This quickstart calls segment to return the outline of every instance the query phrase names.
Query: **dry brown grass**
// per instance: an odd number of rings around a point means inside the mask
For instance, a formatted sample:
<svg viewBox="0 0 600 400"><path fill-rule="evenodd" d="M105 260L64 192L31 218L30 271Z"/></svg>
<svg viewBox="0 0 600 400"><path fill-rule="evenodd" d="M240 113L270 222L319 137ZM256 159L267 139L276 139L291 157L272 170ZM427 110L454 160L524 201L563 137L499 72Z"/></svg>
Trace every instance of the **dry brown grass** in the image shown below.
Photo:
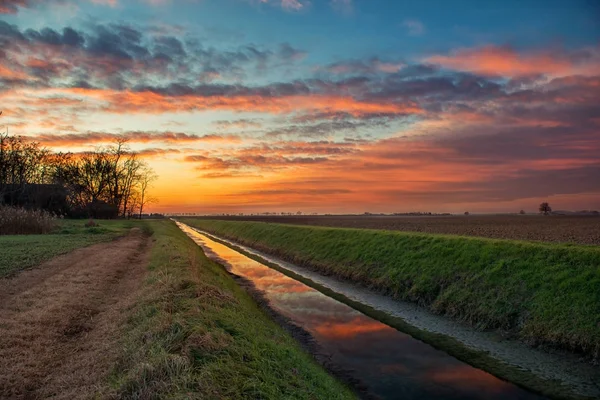
<svg viewBox="0 0 600 400"><path fill-rule="evenodd" d="M112 364L118 355L119 334L127 316L127 311L136 301L148 258L148 240L137 231L115 242L91 246L56 258L34 270L26 271L11 279L0 280L0 386L0 398L23 399L52 397L58 399L75 399L94 398L98 393L108 393L105 384Z"/></svg>
<svg viewBox="0 0 600 400"><path fill-rule="evenodd" d="M56 219L52 214L42 210L28 210L21 208L5 206L0 206L0 235L42 234L49 233L57 227Z"/></svg>

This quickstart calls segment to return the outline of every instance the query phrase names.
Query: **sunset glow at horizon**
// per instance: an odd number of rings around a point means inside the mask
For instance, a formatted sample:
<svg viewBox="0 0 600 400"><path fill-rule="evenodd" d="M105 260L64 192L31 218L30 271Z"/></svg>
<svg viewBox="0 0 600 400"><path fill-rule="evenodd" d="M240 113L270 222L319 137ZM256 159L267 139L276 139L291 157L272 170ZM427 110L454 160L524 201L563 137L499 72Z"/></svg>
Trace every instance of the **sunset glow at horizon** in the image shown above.
<svg viewBox="0 0 600 400"><path fill-rule="evenodd" d="M8 126L9 133L26 136L52 150L79 152L110 144L119 135L150 164L159 176L152 191L158 202L149 208L149 212L243 213L276 212L332 213L453 212L535 212L540 203L547 200L555 210L600 210L600 3L589 1L518 1L490 2L464 1L294 0L3 0L0 6L0 127Z"/></svg>

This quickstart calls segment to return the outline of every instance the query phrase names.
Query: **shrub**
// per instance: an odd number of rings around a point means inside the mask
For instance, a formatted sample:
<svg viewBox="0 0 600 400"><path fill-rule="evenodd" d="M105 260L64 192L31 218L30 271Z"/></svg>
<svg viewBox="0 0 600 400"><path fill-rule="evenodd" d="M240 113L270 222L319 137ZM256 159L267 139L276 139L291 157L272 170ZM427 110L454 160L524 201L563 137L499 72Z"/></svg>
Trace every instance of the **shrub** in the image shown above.
<svg viewBox="0 0 600 400"><path fill-rule="evenodd" d="M41 210L29 210L16 207L0 206L0 235L31 234L44 234L53 231L56 227L56 219L51 213Z"/></svg>
<svg viewBox="0 0 600 400"><path fill-rule="evenodd" d="M88 228L97 227L100 225L91 218L85 223L85 227Z"/></svg>

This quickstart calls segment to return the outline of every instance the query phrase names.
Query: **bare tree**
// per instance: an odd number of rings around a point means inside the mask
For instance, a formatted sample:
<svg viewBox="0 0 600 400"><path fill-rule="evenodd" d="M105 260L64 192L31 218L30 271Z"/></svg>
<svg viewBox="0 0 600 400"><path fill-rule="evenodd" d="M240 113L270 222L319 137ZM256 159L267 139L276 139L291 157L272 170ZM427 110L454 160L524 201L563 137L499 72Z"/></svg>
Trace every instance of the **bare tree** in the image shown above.
<svg viewBox="0 0 600 400"><path fill-rule="evenodd" d="M142 183L144 172L143 170L148 167L143 162L137 159L137 155L134 153L129 155L127 159L123 163L122 170L119 176L118 182L115 184L121 186L121 190L119 194L119 202L117 206L122 208L122 216L125 216L129 209L135 205L135 201L132 201L132 198L137 195L138 188Z"/></svg>
<svg viewBox="0 0 600 400"><path fill-rule="evenodd" d="M142 161L138 159L137 154L126 149L123 142L118 142L115 146L81 154L60 155L55 165L55 179L69 189L70 197L73 206L81 212L86 212L92 217L97 217L101 209L104 217L131 216L139 203L137 199L144 192L143 200L146 205L150 200L147 193L149 182L144 181L147 174L153 174L152 169Z"/></svg>
<svg viewBox="0 0 600 400"><path fill-rule="evenodd" d="M146 205L155 201L149 194L150 185L156 178L155 172L128 147L125 140L120 138L111 146L82 153L53 153L22 137L0 133L0 203L8 202L13 205L24 205L36 207L44 207L39 200L36 206L30 199L41 199L41 191L46 191L46 198L57 187L62 198L61 212L69 212L73 215L95 217L113 218L119 216L125 217L134 215L137 211L141 214Z"/></svg>
<svg viewBox="0 0 600 400"><path fill-rule="evenodd" d="M68 154L64 156L61 163L56 166L55 178L57 182L68 188L69 194L69 199L74 209L81 213L86 213L91 217L99 217L100 210L102 207L104 216L110 216L111 212L108 211L106 205L110 204L110 180L112 176L112 165L111 161L106 153L99 151L92 151L80 154Z"/></svg>
<svg viewBox="0 0 600 400"><path fill-rule="evenodd" d="M149 190L152 183L157 179L157 175L155 174L153 170L146 166L141 169L139 185L138 188L139 190L137 199L139 208L139 218L142 218L143 211L145 206L149 204L156 203L157 199L154 198L149 195Z"/></svg>

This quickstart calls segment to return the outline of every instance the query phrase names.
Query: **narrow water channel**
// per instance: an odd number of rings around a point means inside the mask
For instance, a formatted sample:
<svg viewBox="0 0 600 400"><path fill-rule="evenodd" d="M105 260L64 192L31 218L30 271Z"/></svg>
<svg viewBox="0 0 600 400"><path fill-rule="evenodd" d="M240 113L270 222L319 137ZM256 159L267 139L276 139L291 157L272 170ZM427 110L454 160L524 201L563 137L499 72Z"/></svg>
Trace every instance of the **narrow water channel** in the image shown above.
<svg viewBox="0 0 600 400"><path fill-rule="evenodd" d="M512 384L462 362L410 336L371 318L348 306L314 289L211 239L183 223L178 223L179 227L203 249L207 256L225 266L232 273L250 281L262 292L272 308L309 332L320 347L330 358L332 363L348 373L366 387L369 394L384 399L539 399L543 397L528 392Z"/></svg>

